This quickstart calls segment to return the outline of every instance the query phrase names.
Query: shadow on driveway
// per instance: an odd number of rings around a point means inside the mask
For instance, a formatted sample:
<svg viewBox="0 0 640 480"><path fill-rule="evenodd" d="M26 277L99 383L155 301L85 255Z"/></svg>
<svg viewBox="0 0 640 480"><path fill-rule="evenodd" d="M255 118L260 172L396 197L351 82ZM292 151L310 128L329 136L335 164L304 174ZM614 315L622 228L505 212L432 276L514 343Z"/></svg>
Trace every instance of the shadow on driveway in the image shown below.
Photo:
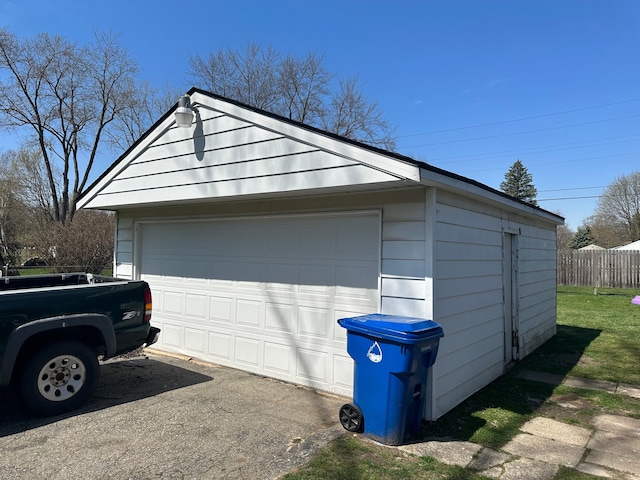
<svg viewBox="0 0 640 480"><path fill-rule="evenodd" d="M163 393L213 380L213 377L169 363L158 361L144 356L131 359L116 359L107 361L101 365L100 379L94 394L84 406L79 409L58 416L40 417L27 410L22 404L17 393L10 388L0 389L0 437L22 432L68 418L155 396Z"/></svg>

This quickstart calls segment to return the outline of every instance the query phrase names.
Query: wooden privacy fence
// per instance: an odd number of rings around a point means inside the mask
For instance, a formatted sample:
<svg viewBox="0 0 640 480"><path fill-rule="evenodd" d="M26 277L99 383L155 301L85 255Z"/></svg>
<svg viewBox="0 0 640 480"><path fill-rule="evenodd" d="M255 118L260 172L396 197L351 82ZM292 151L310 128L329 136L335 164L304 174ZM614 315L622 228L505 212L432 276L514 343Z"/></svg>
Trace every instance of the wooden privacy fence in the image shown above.
<svg viewBox="0 0 640 480"><path fill-rule="evenodd" d="M569 251L559 251L557 258L557 285L586 286L609 288L640 288L640 251L596 250L571 250Z"/></svg>

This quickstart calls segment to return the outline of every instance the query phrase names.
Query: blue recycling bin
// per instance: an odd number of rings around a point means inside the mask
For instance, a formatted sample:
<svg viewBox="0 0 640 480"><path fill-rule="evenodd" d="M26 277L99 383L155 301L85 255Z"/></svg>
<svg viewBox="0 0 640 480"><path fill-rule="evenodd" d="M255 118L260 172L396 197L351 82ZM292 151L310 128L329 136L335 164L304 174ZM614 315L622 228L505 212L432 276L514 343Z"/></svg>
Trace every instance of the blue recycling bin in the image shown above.
<svg viewBox="0 0 640 480"><path fill-rule="evenodd" d="M340 422L349 431L363 431L366 436L387 445L400 445L407 435L416 435L420 431L426 394L426 387L429 369L435 362L440 338L444 335L441 326L429 319L379 314L371 314L357 317L339 319L338 323L347 330L347 351L354 361L354 404L345 404L340 411Z"/></svg>

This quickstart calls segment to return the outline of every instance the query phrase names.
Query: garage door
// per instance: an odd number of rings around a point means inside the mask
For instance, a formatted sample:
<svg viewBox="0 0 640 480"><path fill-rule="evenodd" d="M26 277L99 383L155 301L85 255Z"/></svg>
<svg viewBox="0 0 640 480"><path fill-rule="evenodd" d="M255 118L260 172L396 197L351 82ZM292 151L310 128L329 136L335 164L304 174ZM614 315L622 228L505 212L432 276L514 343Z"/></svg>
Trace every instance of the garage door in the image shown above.
<svg viewBox="0 0 640 480"><path fill-rule="evenodd" d="M378 213L334 216L320 215L165 223L142 223L140 230L141 278L149 282L153 293L153 322L163 330L157 347L276 378L351 396L353 369L351 360L346 352L346 332L335 323L339 318L378 311L378 280L380 248L380 219Z"/></svg>

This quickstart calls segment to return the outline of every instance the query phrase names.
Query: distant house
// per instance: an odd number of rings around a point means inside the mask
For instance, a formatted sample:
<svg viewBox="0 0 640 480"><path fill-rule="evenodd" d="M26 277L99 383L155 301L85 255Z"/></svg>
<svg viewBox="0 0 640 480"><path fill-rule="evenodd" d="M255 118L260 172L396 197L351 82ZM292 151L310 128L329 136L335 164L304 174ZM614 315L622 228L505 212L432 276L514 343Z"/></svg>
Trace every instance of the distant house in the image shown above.
<svg viewBox="0 0 640 480"><path fill-rule="evenodd" d="M561 217L508 196L481 183L410 158L364 145L194 88L188 92L198 111L192 127L178 128L174 119L175 107L166 113L79 198L79 207L116 211L117 223L114 270L118 277L148 280L153 290L154 323L163 330L157 348L348 396L352 395L353 363L346 351L346 333L336 322L339 318L375 312L435 319L446 332L429 383L425 417L434 420L501 375L512 361L523 358L556 333L556 227L563 222Z"/></svg>
<svg viewBox="0 0 640 480"><path fill-rule="evenodd" d="M625 251L629 250L640 251L640 240L625 245L612 248L612 250L616 250Z"/></svg>
<svg viewBox="0 0 640 480"><path fill-rule="evenodd" d="M605 248L597 245L595 244L591 244L584 247L577 249L580 251L599 250L605 250Z"/></svg>

